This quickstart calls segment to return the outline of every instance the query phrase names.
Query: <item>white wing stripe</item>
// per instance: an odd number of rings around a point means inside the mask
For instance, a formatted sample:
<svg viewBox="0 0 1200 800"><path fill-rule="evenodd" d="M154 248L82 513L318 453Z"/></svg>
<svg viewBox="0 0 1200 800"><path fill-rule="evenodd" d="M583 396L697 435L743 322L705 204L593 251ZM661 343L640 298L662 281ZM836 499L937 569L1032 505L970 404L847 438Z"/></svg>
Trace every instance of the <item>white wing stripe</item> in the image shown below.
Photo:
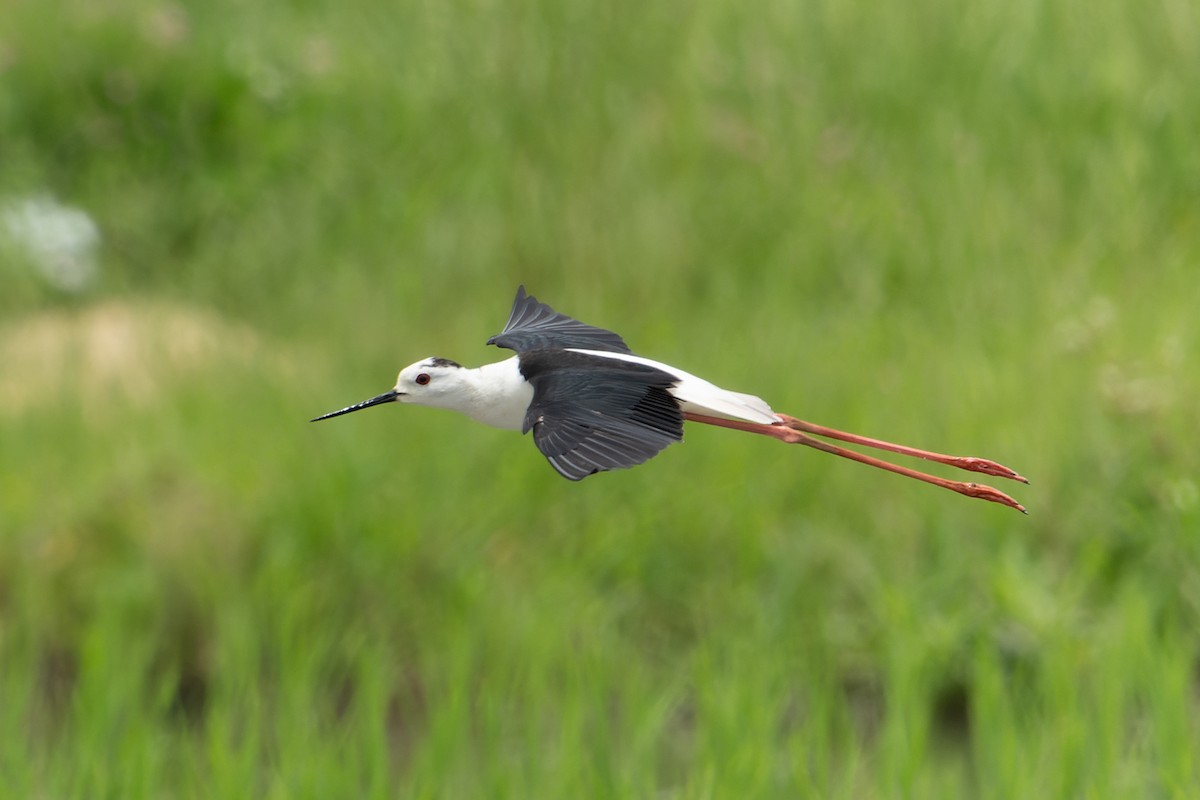
<svg viewBox="0 0 1200 800"><path fill-rule="evenodd" d="M569 348L573 351L599 357L641 364L659 369L675 377L678 381L669 391L680 403L682 409L689 412L713 415L763 424L773 424L780 421L767 403L756 396L722 389L708 381L666 364L626 353Z"/></svg>

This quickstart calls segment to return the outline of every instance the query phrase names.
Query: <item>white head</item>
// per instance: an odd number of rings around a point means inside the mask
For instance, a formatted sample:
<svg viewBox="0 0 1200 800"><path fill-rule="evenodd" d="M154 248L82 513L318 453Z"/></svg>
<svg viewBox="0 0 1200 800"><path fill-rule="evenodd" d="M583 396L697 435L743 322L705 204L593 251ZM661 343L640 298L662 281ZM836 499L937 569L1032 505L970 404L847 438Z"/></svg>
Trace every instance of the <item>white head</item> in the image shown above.
<svg viewBox="0 0 1200 800"><path fill-rule="evenodd" d="M461 407L467 372L461 365L449 359L438 357L430 357L409 365L399 372L394 390L397 401L427 406L456 409Z"/></svg>
<svg viewBox="0 0 1200 800"><path fill-rule="evenodd" d="M394 389L365 401L316 418L311 421L318 421L389 402L398 402L453 409L461 409L463 405L463 395L467 385L466 370L456 362L441 357L430 357L403 368L398 375Z"/></svg>

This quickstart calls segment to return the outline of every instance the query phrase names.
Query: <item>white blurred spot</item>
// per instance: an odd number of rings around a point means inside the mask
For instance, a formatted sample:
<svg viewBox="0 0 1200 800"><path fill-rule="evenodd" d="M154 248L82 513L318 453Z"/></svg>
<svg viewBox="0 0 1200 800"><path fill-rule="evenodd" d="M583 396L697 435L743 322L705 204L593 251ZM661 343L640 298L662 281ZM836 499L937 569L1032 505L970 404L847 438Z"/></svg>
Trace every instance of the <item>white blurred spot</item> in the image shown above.
<svg viewBox="0 0 1200 800"><path fill-rule="evenodd" d="M0 208L0 230L14 245L27 253L38 272L47 282L59 290L75 293L83 291L95 282L98 274L97 253L100 242L99 228L87 213L77 208L62 205L48 195L42 194L9 202Z"/></svg>

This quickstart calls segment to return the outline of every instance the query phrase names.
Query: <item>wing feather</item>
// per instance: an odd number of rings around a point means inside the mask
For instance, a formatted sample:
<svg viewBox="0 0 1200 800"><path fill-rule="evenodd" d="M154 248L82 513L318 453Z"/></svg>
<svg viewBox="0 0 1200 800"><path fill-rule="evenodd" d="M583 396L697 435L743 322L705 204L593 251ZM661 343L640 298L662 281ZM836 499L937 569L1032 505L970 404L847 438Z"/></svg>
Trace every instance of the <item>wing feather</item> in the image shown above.
<svg viewBox="0 0 1200 800"><path fill-rule="evenodd" d="M629 353L630 349L619 335L613 332L586 324L560 313L527 293L523 285L518 288L509 318L502 332L489 338L486 344L492 344L522 353L541 348L578 348L609 352Z"/></svg>
<svg viewBox="0 0 1200 800"><path fill-rule="evenodd" d="M653 367L583 354L558 351L535 351L522 355L522 371L535 390L524 424L525 431L532 430L535 444L559 474L576 481L600 471L630 467L645 462L682 437L683 417L678 403L669 391L676 378Z"/></svg>

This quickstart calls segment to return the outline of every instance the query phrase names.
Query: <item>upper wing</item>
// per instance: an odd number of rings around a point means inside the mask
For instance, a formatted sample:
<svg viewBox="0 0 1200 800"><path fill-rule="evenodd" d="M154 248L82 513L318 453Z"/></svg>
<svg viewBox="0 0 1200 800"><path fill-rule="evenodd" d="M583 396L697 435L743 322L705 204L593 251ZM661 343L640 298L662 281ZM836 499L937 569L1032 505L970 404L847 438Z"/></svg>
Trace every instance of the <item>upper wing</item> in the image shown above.
<svg viewBox="0 0 1200 800"><path fill-rule="evenodd" d="M574 481L600 471L639 465L682 438L683 416L676 399L667 390L676 382L673 376L652 367L582 354L557 352L522 355L522 369L535 391L525 419L523 433L532 430L535 444L559 473Z"/></svg>
<svg viewBox="0 0 1200 800"><path fill-rule="evenodd" d="M558 312L527 294L523 285L518 288L510 316L502 332L488 339L487 343L514 350L520 353L539 348L577 348L626 353L631 352L620 336L610 331L585 324Z"/></svg>

